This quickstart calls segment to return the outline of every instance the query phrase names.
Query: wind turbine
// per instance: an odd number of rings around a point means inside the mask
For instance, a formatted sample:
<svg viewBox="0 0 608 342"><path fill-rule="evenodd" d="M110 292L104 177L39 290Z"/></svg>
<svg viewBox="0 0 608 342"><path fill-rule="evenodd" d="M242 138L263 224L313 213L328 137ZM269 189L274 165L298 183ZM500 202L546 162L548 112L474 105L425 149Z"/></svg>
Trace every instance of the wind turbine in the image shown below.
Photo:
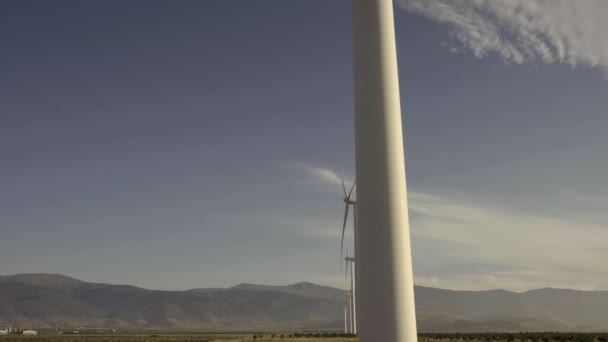
<svg viewBox="0 0 608 342"><path fill-rule="evenodd" d="M344 217L342 230L341 243L341 257L343 254L344 242L347 220L348 220L349 208L352 204L354 208L353 213L353 230L354 244L356 247L357 226L356 199L353 198L353 191L356 185L356 180L352 185L349 191L347 192L344 180L342 177L342 186L344 194L343 202L345 203ZM357 298L356 289L355 264L355 257L350 257L347 252L345 260L347 277L348 277L349 261L351 268L351 317L352 333L357 334L356 296ZM355 254L356 250L352 253Z"/></svg>
<svg viewBox="0 0 608 342"><path fill-rule="evenodd" d="M345 333L352 333L353 329L353 324L351 312L352 304L352 296L350 291L347 291L346 294L345 298L344 311L344 315Z"/></svg>
<svg viewBox="0 0 608 342"><path fill-rule="evenodd" d="M357 196L356 216L358 221L355 236L358 281L359 335L362 342L417 342L417 336L407 197L404 154L393 8L393 0L352 0L353 28L353 55Z"/></svg>
<svg viewBox="0 0 608 342"><path fill-rule="evenodd" d="M348 298L348 294L346 298L345 297L344 310L344 332L345 334L348 333L348 313L349 307Z"/></svg>
<svg viewBox="0 0 608 342"><path fill-rule="evenodd" d="M340 256L342 257L343 253L344 241L345 234L349 211L349 207L352 205L354 208L355 215L354 216L354 225L356 231L356 200L352 196L356 183L356 181L353 183L349 191L347 192L344 180L342 176L342 185L344 194L344 198L342 199L345 204L344 216L343 223L341 239L341 249Z"/></svg>
<svg viewBox="0 0 608 342"><path fill-rule="evenodd" d="M357 331L356 307L355 277L355 258L348 256L348 252L345 259L346 265L346 272L348 277L349 262L351 271L350 276L351 276L350 281L350 291L351 297L350 308L351 332L356 335Z"/></svg>

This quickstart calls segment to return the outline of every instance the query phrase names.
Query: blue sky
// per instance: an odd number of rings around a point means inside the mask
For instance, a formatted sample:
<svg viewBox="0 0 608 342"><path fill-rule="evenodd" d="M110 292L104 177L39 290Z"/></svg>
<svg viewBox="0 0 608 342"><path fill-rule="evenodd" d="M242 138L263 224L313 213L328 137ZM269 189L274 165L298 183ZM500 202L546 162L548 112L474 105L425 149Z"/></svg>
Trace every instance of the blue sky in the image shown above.
<svg viewBox="0 0 608 342"><path fill-rule="evenodd" d="M132 284L149 288L176 289L233 285L244 282L288 285L303 280L345 287L339 261L341 201L340 175L354 179L354 153L350 1L123 1L65 2L5 1L0 4L0 139L0 274L40 272L65 274L91 281ZM606 290L608 226L607 148L608 60L604 2L536 1L434 1L397 0L395 10L416 283L423 285L459 289L505 288L518 291L545 286Z"/></svg>

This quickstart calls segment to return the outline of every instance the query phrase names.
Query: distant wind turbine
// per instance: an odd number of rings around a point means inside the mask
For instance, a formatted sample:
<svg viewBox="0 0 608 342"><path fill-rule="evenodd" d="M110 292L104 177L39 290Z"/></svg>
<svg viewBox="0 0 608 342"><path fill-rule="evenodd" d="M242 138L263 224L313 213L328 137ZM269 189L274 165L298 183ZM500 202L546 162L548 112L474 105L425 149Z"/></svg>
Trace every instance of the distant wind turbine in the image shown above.
<svg viewBox="0 0 608 342"><path fill-rule="evenodd" d="M351 331L353 334L357 334L357 328L356 307L356 303L355 268L355 258L349 256L347 251L347 255L345 259L346 263L346 272L348 275L349 264L350 262L350 271L351 269L350 278L350 292L351 296L350 309Z"/></svg>
<svg viewBox="0 0 608 342"><path fill-rule="evenodd" d="M345 308L344 306L345 316L344 318L345 322L345 333L348 333L347 334L352 332L352 320L350 319L351 315L350 314L349 315L352 302L351 298L351 292L347 291L345 299Z"/></svg>
<svg viewBox="0 0 608 342"><path fill-rule="evenodd" d="M351 327L351 332L355 334L357 333L356 296L357 298L356 287L356 279L355 264L357 228L356 200L353 196L353 192L356 186L356 181L353 183L348 192L343 177L342 178L342 186L344 194L343 202L345 203L344 217L343 222L341 241L341 258L343 254L345 233L348 219L349 209L351 205L354 207L353 214L353 233L354 247L353 257L349 257L348 253L345 259L347 277L348 277L349 261L351 268L351 289L350 291L351 295L350 316L352 328Z"/></svg>
<svg viewBox="0 0 608 342"><path fill-rule="evenodd" d="M347 299L348 297L345 298L344 309L344 333L348 333L348 316L349 304Z"/></svg>
<svg viewBox="0 0 608 342"><path fill-rule="evenodd" d="M344 244L344 240L349 211L349 207L352 205L354 208L354 225L356 230L356 202L352 196L356 183L356 181L353 183L349 191L347 192L344 180L342 176L342 186L344 194L344 198L342 199L345 204L344 216L343 223L341 239L341 245L340 258L343 254ZM356 231L355 234L356 237Z"/></svg>

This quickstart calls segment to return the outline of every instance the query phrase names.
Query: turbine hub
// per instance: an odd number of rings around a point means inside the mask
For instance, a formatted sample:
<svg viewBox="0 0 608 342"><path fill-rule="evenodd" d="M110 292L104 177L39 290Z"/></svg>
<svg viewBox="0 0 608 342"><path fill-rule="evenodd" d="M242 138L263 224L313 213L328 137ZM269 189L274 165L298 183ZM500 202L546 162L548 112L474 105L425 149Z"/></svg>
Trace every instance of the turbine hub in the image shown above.
<svg viewBox="0 0 608 342"><path fill-rule="evenodd" d="M345 202L347 204L354 204L352 205L356 204L356 200L355 200L351 198L345 197L344 199L343 197L343 202Z"/></svg>

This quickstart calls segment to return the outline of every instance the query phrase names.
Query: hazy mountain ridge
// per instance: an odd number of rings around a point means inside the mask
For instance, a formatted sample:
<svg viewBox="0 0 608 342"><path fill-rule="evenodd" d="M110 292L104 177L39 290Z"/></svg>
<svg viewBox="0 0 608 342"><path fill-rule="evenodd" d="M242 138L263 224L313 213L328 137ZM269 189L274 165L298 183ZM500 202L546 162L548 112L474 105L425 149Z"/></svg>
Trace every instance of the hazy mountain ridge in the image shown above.
<svg viewBox="0 0 608 342"><path fill-rule="evenodd" d="M90 283L61 275L43 274L22 274L11 276L0 276L0 324L36 326L52 326L57 322L70 326L105 326L109 327L208 330L320 329L341 329L343 325L344 290L304 282L285 286L243 284L228 288L194 289L186 291L166 291L145 289L133 286ZM608 291L583 291L552 289L542 289L519 293L501 290L483 291L455 291L416 286L416 302L419 331L549 331L608 330Z"/></svg>

